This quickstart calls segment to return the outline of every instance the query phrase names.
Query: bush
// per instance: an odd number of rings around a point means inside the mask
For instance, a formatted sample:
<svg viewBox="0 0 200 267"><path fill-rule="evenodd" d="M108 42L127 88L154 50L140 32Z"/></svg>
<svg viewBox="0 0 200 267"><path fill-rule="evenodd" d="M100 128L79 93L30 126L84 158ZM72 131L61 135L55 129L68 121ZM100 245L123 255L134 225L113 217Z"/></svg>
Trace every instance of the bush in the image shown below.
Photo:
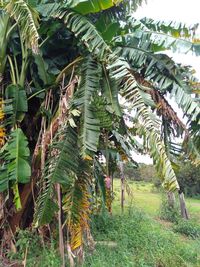
<svg viewBox="0 0 200 267"><path fill-rule="evenodd" d="M178 167L176 171L176 175L178 180L181 191L184 192L185 196L189 197L198 198L199 200L200 196L200 166L194 167L191 163L186 161L187 162L181 162L179 167ZM154 186L159 189L162 187L162 183L160 179L155 177L155 178L153 181Z"/></svg>
<svg viewBox="0 0 200 267"><path fill-rule="evenodd" d="M174 207L170 206L167 197L166 199L166 195L163 195L161 204L160 208L159 217L164 220L166 220L172 222L176 222L181 218L180 213L180 208L178 203L175 199L175 203Z"/></svg>
<svg viewBox="0 0 200 267"><path fill-rule="evenodd" d="M200 225L196 222L191 220L187 220L181 219L173 226L173 229L174 231L187 236L191 237L195 239L200 237Z"/></svg>
<svg viewBox="0 0 200 267"><path fill-rule="evenodd" d="M199 197L200 195L200 166L195 167L189 162L183 162L180 166L180 167L176 174L181 190L182 191L183 191L186 196L193 197Z"/></svg>

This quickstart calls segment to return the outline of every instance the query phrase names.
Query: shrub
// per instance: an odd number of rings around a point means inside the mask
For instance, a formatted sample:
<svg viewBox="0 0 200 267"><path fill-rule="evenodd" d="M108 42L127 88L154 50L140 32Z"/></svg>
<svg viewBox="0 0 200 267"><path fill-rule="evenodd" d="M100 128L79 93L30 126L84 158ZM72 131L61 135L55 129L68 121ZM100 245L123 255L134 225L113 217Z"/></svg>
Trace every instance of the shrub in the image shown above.
<svg viewBox="0 0 200 267"><path fill-rule="evenodd" d="M40 235L39 237L37 233L27 230L21 230L18 232L16 245L17 251L17 253L10 253L8 257L12 260L17 260L21 263L24 259L26 254L27 261L26 264L27 267L60 267L61 265L60 257L59 257L58 253L55 248L55 242L50 242L44 246L41 241Z"/></svg>
<svg viewBox="0 0 200 267"><path fill-rule="evenodd" d="M194 221L190 220L188 220L180 219L173 227L173 229L174 231L188 236L194 238L199 238L200 236L200 225Z"/></svg>
<svg viewBox="0 0 200 267"><path fill-rule="evenodd" d="M199 198L200 192L200 166L194 167L191 163L186 161L181 164L178 172L177 173L177 177L181 190L182 191L183 191L185 195L191 197L195 197Z"/></svg>

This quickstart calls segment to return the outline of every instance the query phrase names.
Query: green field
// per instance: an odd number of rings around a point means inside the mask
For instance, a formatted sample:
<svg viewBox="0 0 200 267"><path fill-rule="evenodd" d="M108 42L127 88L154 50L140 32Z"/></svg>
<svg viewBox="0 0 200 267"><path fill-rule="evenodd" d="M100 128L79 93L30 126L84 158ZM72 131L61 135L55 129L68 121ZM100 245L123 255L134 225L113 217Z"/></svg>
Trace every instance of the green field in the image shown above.
<svg viewBox="0 0 200 267"><path fill-rule="evenodd" d="M130 187L132 191L133 197L129 197L126 193L125 205L127 209L131 204L140 208L148 214L154 217L158 215L159 210L161 202L162 195L156 191L153 185L154 184L142 182L129 181L128 184ZM186 198L186 202L189 213L191 218L197 218L200 223L200 200L198 199ZM118 213L120 209L120 180L115 178L114 185L115 198L113 206L114 210L114 213Z"/></svg>

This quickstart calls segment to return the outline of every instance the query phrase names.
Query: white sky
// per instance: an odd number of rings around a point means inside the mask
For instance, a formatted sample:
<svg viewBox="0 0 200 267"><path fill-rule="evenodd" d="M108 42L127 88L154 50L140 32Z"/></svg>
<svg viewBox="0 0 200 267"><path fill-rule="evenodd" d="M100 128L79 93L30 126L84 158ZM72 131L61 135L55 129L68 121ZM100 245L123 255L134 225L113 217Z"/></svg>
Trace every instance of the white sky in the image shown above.
<svg viewBox="0 0 200 267"><path fill-rule="evenodd" d="M183 22L189 25L200 23L200 0L189 0L191 1L185 0L147 0L147 4L143 3L143 5L134 13L134 17L138 18L148 17L157 20L163 20L167 21L171 20L179 22ZM200 80L200 56L198 57L192 55L174 54L170 53L170 57L171 55L177 63L181 63L193 66L196 71L196 75ZM153 163L149 156L145 156L133 154L134 158L137 162L143 162L147 164ZM200 35L200 27L199 25L198 34L198 38Z"/></svg>
<svg viewBox="0 0 200 267"><path fill-rule="evenodd" d="M141 7L139 7L136 13L138 17L148 17L159 20L172 20L186 23L191 24L200 22L199 13L200 5L200 1L198 0L189 0L191 1L185 0L147 0L147 4L143 3Z"/></svg>
<svg viewBox="0 0 200 267"><path fill-rule="evenodd" d="M191 1L185 0L147 0L147 4L143 3L134 14L135 17L138 18L148 17L157 20L161 20L182 22L188 24L188 26L198 23L200 24L200 0L189 0ZM173 57L175 61L193 66L196 71L196 76L200 78L200 57L196 57L191 55L175 54L174 53ZM197 33L200 38L200 25Z"/></svg>

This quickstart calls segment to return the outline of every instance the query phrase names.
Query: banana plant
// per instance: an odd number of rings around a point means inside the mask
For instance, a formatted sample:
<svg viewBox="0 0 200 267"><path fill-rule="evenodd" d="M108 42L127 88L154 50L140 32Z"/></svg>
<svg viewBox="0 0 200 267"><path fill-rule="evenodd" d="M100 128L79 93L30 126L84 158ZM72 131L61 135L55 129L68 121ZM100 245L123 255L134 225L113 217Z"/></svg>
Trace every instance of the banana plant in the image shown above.
<svg viewBox="0 0 200 267"><path fill-rule="evenodd" d="M116 161L116 155L121 155L124 160L129 159L137 166L132 158L131 151L144 151L150 154L166 190L173 191L179 188L172 161L172 155L176 151L178 155L184 152L194 163L199 165L198 140L200 108L194 94L194 84L198 83L190 68L176 63L164 52L170 49L183 53L190 51L198 55L200 46L196 40L192 30L183 24L157 22L147 19L135 20L133 11L142 1L81 0L61 1L34 1L14 0L0 2L0 26L2 37L0 41L0 73L1 77L0 114L0 134L1 158L0 191L4 192L12 190L14 194L13 200L17 209L22 209L9 218L11 225L18 220L18 225L24 220L23 225L26 225L26 212L29 207L28 200L32 198L32 190L35 193L33 226L37 227L55 222L58 209L63 209L64 218L62 222L67 231L69 245L68 250L81 257L85 234L89 232L90 213L95 210L95 201L100 196L95 194L95 185L98 184L103 203L108 204L110 195L106 194L104 176L111 173L111 160ZM167 94L173 97L188 119L188 124L184 125L167 101ZM185 134L183 148L174 148L172 141L174 136L180 137ZM55 188L59 184L61 188L62 206L57 205L57 197ZM142 137L143 145L137 144L137 136ZM99 161L103 155L106 161L106 167Z"/></svg>

